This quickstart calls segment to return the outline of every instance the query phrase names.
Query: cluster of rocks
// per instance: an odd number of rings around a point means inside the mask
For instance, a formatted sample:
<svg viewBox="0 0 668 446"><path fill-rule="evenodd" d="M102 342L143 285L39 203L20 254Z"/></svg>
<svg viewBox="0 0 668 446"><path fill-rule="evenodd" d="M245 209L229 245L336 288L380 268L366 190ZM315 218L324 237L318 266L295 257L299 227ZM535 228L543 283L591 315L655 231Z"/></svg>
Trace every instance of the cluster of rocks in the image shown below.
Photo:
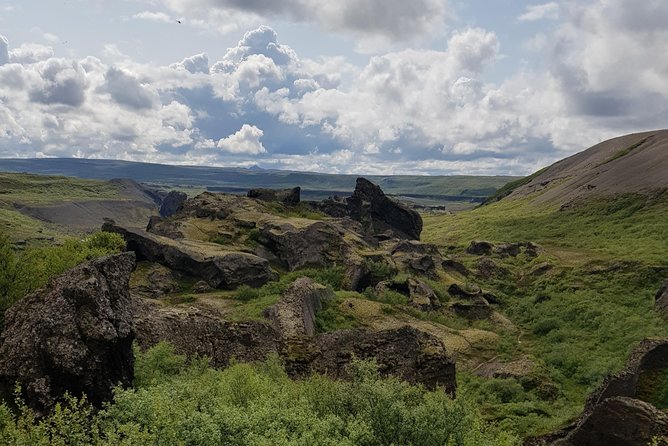
<svg viewBox="0 0 668 446"><path fill-rule="evenodd" d="M143 349L162 341L173 343L179 353L209 357L213 366L225 367L235 358L242 361L263 360L272 352L282 355L290 374L296 377L316 372L344 379L349 372L348 364L354 359L375 358L382 374L393 374L406 380L433 388L440 387L453 394L455 390L455 363L437 338L412 328L378 331L359 329L316 334L316 313L334 297L332 291L306 278L298 279L288 287L280 301L265 311L266 321L229 322L218 312L201 307L164 307L140 298L132 297L129 291L130 276L136 262L133 252L98 259L73 269L50 282L48 286L25 298L6 312L4 329L0 338L0 387L6 395L20 382L27 403L40 413L48 412L66 392L76 396L85 395L96 406L111 399L113 386L129 386L133 378L133 360L132 343L135 339Z"/></svg>
<svg viewBox="0 0 668 446"><path fill-rule="evenodd" d="M133 377L132 341L145 348L167 340L181 353L209 357L215 367L225 367L234 359L246 361L262 360L273 352L280 354L290 374L297 377L316 372L344 379L350 371L348 364L354 359L375 358L382 374L392 374L413 382L455 393L455 365L440 339L411 327L378 331L359 329L317 334L316 313L334 297L331 290L303 277L289 286L279 302L265 311L265 321L229 322L220 308L205 305L165 306L145 297L158 298L180 291L183 277L199 279L197 290L234 289L242 285L257 287L277 278L274 267L294 270L309 266L328 267L347 264L346 287L354 291L376 286L378 292L390 289L404 293L413 306L427 311L441 307L438 297L422 278L437 278L444 262L436 246L418 242L423 222L418 214L384 195L380 188L361 178L353 195L340 203L300 204L299 188L284 191L252 190L244 197L206 192L190 199L178 191L162 197L161 216L151 218L146 230L127 228L107 220L101 229L123 235L129 252L96 260L67 272L8 311L0 341L0 391L11 392L16 381L21 384L25 400L40 413L49 411L63 394L86 395L95 405L111 399L113 386L131 384ZM280 209L298 206L323 212L321 219L281 217ZM130 279L137 260L152 262L142 269L143 279ZM384 280L400 271L410 273L402 284ZM230 244L212 241L225 236ZM253 243L238 243L238 239L251 238Z"/></svg>
<svg viewBox="0 0 668 446"><path fill-rule="evenodd" d="M484 255L488 256L494 254L504 257L515 257L521 254L523 254L529 257L538 257L540 248L540 247L532 242L520 242L500 244L496 245L490 242L477 240L471 242L469 246L467 247L466 252L473 255Z"/></svg>

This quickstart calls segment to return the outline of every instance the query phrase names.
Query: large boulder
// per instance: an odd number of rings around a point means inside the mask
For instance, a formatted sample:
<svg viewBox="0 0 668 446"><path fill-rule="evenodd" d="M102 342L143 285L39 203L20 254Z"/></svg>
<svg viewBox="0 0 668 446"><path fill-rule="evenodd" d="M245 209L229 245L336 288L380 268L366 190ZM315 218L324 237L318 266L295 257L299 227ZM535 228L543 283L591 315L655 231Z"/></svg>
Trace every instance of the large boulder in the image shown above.
<svg viewBox="0 0 668 446"><path fill-rule="evenodd" d="M420 214L406 206L386 196L380 187L364 178L357 178L356 187L352 195L347 201L351 217L362 222L367 232L373 235L387 233L398 238L406 238L419 240L423 224Z"/></svg>
<svg viewBox="0 0 668 446"><path fill-rule="evenodd" d="M161 205L159 212L161 217L169 217L175 214L180 210L187 199L187 194L179 191L170 191L164 198Z"/></svg>
<svg viewBox="0 0 668 446"><path fill-rule="evenodd" d="M322 309L323 303L334 298L334 294L332 290L315 282L309 278L303 277L298 279L287 288L279 302L265 311L265 316L269 318L284 339L290 339L315 336L316 330L316 313Z"/></svg>
<svg viewBox="0 0 668 446"><path fill-rule="evenodd" d="M401 328L381 331L372 331L364 329L341 330L319 336L316 341L317 348L308 370L328 375L337 378L349 378L348 364L354 359L374 359L379 366L379 370L382 375L393 375L409 382L422 384L431 389L442 387L453 396L456 390L455 369L455 361L447 352L441 341L429 334L411 327L406 326Z"/></svg>
<svg viewBox="0 0 668 446"><path fill-rule="evenodd" d="M536 445L553 444L563 446L597 445L602 444L616 446L648 445L654 437L663 438L664 442L658 444L666 444L665 438L668 434L668 416L649 402L656 397L656 379L668 373L668 339L646 339L632 352L623 370L615 375L610 376L588 397L582 414L568 429L540 438L533 439L531 443Z"/></svg>
<svg viewBox="0 0 668 446"><path fill-rule="evenodd" d="M299 203L300 199L301 187L295 187L288 189L280 190L260 188L250 189L247 194L247 197L256 199L262 201L275 202L279 202L286 205L295 205Z"/></svg>
<svg viewBox="0 0 668 446"><path fill-rule="evenodd" d="M423 224L421 217L417 212L385 195L381 188L364 178L357 178L356 187L351 197L346 198L334 197L318 202L308 203L315 209L334 218L341 218L348 217L361 223L365 235L378 240L387 240L393 238L419 240Z"/></svg>
<svg viewBox="0 0 668 446"><path fill-rule="evenodd" d="M287 269L291 271L308 266L313 267L326 267L344 263L348 256L352 252L355 241L360 245L364 242L356 238L355 234L329 221L315 221L308 224L299 226L288 223L278 224L269 223L262 226L259 237L257 241L276 257Z"/></svg>
<svg viewBox="0 0 668 446"><path fill-rule="evenodd" d="M175 240L140 230L125 228L106 222L102 229L108 232L120 233L126 241L128 250L136 252L138 259L156 262L173 269L204 280L213 288L226 289L233 289L241 285L248 285L254 287L258 287L276 278L267 260L252 254L240 252L226 251L218 244L188 240Z"/></svg>
<svg viewBox="0 0 668 446"><path fill-rule="evenodd" d="M112 398L112 388L117 385L129 385L133 378L133 355L131 346L134 338L134 329L131 298L128 289L130 275L135 265L135 254L124 253L99 259L79 266L50 281L48 285L21 300L5 313L5 328L0 337L0 381L5 388L13 388L15 381L20 384L27 403L39 413L47 413L66 392L76 396L84 395L96 406Z"/></svg>
<svg viewBox="0 0 668 446"><path fill-rule="evenodd" d="M668 415L649 404L636 399L625 397L611 397L598 404L588 416L565 438L554 444L561 446L649 446L655 438L663 439L661 444L665 444L668 436Z"/></svg>

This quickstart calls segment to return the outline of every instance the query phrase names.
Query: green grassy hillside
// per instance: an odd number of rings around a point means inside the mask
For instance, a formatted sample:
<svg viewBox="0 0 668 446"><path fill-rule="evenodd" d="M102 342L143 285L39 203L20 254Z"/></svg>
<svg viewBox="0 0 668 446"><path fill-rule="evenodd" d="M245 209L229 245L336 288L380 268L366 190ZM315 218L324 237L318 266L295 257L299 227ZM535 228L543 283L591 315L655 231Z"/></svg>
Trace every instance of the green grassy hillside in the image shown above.
<svg viewBox="0 0 668 446"><path fill-rule="evenodd" d="M621 368L630 350L644 337L668 336L668 325L653 308L653 296L668 275L668 192L658 191L650 195L628 194L590 199L564 209L534 202L531 197L511 200L506 199L474 210L450 215L426 217L423 239L439 246L472 269L478 268L481 257L467 254L464 249L473 240L485 240L496 243L531 241L541 246L540 255L535 259L521 255L514 257L492 254L489 258L503 273L476 280L499 296L504 313L520 330L520 335L497 351L499 358L508 360L527 356L534 359L559 389L557 399L548 403L536 401L510 381L503 383L462 374L463 386L473 394L489 418L523 434L541 434L562 426L579 413L586 396L605 376ZM499 399L499 385L507 396Z"/></svg>

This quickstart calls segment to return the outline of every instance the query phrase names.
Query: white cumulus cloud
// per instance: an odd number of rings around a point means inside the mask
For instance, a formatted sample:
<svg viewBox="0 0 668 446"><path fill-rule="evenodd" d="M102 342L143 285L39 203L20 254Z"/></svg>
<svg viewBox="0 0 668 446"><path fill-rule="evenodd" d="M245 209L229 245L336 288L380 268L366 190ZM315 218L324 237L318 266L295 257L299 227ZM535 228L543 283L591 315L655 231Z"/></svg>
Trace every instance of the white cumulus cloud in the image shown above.
<svg viewBox="0 0 668 446"><path fill-rule="evenodd" d="M217 144L217 147L226 152L237 154L258 155L267 152L260 140L264 133L262 130L252 125L244 124L239 131L226 138L219 140Z"/></svg>

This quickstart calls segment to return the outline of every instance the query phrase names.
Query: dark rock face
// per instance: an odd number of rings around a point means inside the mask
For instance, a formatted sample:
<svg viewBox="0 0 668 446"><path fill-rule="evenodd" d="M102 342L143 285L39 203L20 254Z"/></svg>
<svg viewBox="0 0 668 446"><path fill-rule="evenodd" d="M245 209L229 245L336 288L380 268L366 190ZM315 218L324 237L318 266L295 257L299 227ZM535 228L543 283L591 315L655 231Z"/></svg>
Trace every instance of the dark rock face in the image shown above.
<svg viewBox="0 0 668 446"><path fill-rule="evenodd" d="M343 262L350 250L348 243L344 238L345 231L330 222L319 221L302 228L297 228L289 224L281 226L269 225L262 228L259 242L286 266L290 271L307 266L327 267L337 262Z"/></svg>
<svg viewBox="0 0 668 446"><path fill-rule="evenodd" d="M657 409L652 405L636 399L625 397L611 397L594 407L593 411L564 439L555 443L556 445L569 446L597 446L601 445L612 446L648 446L654 437L663 438L668 435L668 414Z"/></svg>
<svg viewBox="0 0 668 446"><path fill-rule="evenodd" d="M497 278L507 278L512 274L509 270L496 264L491 258L483 257L477 262L477 266L476 275L484 279Z"/></svg>
<svg viewBox="0 0 668 446"><path fill-rule="evenodd" d="M258 188L256 189L250 189L247 194L248 197L263 201L278 202L288 205L297 205L300 201L300 197L301 187L296 187L291 189L279 190Z"/></svg>
<svg viewBox="0 0 668 446"><path fill-rule="evenodd" d="M357 178L356 187L351 197L345 198L334 197L320 202L311 202L310 205L317 210L335 218L349 217L361 223L366 236L372 237L379 241L386 240L393 238L419 240L423 224L421 217L417 212L398 202L386 196L380 187L363 178Z"/></svg>
<svg viewBox="0 0 668 446"><path fill-rule="evenodd" d="M408 299L408 303L414 307L424 311L430 311L440 309L441 303L436 294L426 283L421 280L409 277L406 281L398 283L391 281L384 281L377 284L375 288L376 293L380 294L388 290L398 292L405 295Z"/></svg>
<svg viewBox="0 0 668 446"><path fill-rule="evenodd" d="M227 367L232 359L244 362L265 360L270 353L280 351L280 334L268 324L259 322L231 323L224 320L217 312L198 307L178 308L161 308L147 302L138 302L135 314L135 321L137 341L142 349L147 349L162 341L170 342L180 354L210 358L212 367Z"/></svg>
<svg viewBox="0 0 668 446"><path fill-rule="evenodd" d="M134 327L132 315L132 302L128 289L128 283L135 264L134 253L124 253L99 259L77 267L54 279L47 286L24 298L5 313L5 328L0 338L0 381L11 388L15 382L21 383L26 402L40 413L48 412L66 391L77 396L84 395L95 405L111 399L113 386L130 384L133 378L133 355L131 345L134 338Z"/></svg>
<svg viewBox="0 0 668 446"><path fill-rule="evenodd" d="M159 263L177 271L183 272L206 281L212 288L233 289L241 285L246 285L258 287L276 277L272 271L267 260L254 255L245 253L224 251L218 245L202 242L188 241L178 241L139 230L127 229L107 223L103 227L103 231L119 233L125 238L128 250L135 251L139 260L144 259Z"/></svg>
<svg viewBox="0 0 668 446"><path fill-rule="evenodd" d="M308 278L304 277L298 279L287 288L279 302L265 311L265 316L271 321L284 339L289 339L315 336L316 312L321 310L324 302L335 298L332 290L315 282Z"/></svg>
<svg viewBox="0 0 668 446"><path fill-rule="evenodd" d="M447 259L442 262L443 269L447 272L452 272L457 273L467 278L471 273L466 266L462 263L456 260L451 259Z"/></svg>
<svg viewBox="0 0 668 446"><path fill-rule="evenodd" d="M482 298L478 298L476 301L468 303L454 303L451 307L456 314L461 316L470 320L484 320L488 319L492 316L493 310L491 306Z"/></svg>
<svg viewBox="0 0 668 446"><path fill-rule="evenodd" d="M358 178L353 195L347 200L349 209L353 218L362 222L366 230L371 234L390 233L394 237L419 240L422 229L422 220L419 214L406 206L391 199L384 194L380 187L363 178Z"/></svg>
<svg viewBox="0 0 668 446"><path fill-rule="evenodd" d="M317 338L317 350L310 364L310 370L337 378L348 378L347 366L354 357L362 359L375 358L383 375L394 375L412 383L420 383L431 389L443 386L447 392L454 394L456 389L455 374L455 362L447 353L441 341L431 335L410 327L374 332L362 329L344 330L322 335Z"/></svg>
<svg viewBox="0 0 668 446"><path fill-rule="evenodd" d="M179 191L170 191L164 198L161 205L159 212L161 217L169 217L175 214L180 210L187 199L187 194Z"/></svg>

